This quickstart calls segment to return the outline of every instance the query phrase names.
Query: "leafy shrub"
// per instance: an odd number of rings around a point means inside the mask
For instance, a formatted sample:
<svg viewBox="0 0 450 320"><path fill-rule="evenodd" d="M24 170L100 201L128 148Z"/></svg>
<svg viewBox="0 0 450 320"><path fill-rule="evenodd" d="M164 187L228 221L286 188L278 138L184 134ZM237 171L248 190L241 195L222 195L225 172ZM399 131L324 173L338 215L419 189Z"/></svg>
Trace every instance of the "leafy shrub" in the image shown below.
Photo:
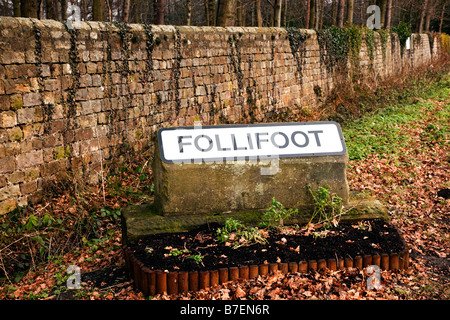
<svg viewBox="0 0 450 320"><path fill-rule="evenodd" d="M287 218L293 214L297 214L299 209L286 209L283 204L282 204L274 198L272 198L272 204L267 210L262 217L267 221L263 225L270 227L276 228L280 228L284 226L284 222Z"/></svg>
<svg viewBox="0 0 450 320"><path fill-rule="evenodd" d="M224 228L218 228L216 232L216 239L218 242L232 245L235 249L246 245L250 245L258 243L266 243L267 241L263 235L259 232L258 228L254 227L249 227L245 225L240 221L233 218L228 218L225 223Z"/></svg>
<svg viewBox="0 0 450 320"><path fill-rule="evenodd" d="M407 39L411 36L412 33L411 28L411 24L403 21L401 21L398 26L395 26L391 28L391 32L396 33L398 35L400 43L402 49L402 53L405 47Z"/></svg>
<svg viewBox="0 0 450 320"><path fill-rule="evenodd" d="M315 223L322 224L325 229L338 225L340 218L343 213L343 201L340 197L335 194L330 193L329 186L324 187L320 187L314 192L309 184L307 188L309 192L312 196L314 201L314 210L311 218L309 223L311 224L315 219Z"/></svg>

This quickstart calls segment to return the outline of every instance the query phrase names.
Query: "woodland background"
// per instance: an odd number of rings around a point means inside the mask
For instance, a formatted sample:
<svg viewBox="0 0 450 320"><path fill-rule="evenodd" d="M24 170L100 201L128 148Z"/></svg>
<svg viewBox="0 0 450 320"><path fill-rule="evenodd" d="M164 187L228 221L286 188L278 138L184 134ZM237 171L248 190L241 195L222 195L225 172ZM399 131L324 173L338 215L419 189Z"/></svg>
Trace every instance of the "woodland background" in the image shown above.
<svg viewBox="0 0 450 320"><path fill-rule="evenodd" d="M381 8L381 26L387 29L402 22L410 24L413 32L443 32L450 33L449 17L450 7L450 0L295 0L74 0L70 1L44 0L0 0L0 16L6 16L27 17L65 21L70 12L70 4L80 7L82 21L106 21L115 22L205 26L231 26L292 27L318 29L333 25L340 27L347 25L365 25L368 15L366 11L369 5L376 4Z"/></svg>

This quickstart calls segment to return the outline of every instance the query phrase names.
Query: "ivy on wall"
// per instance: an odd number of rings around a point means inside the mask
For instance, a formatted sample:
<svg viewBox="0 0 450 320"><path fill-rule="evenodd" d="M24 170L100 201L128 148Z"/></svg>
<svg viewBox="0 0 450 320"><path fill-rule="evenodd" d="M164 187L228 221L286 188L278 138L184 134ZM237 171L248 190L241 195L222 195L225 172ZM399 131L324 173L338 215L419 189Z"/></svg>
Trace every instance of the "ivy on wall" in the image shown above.
<svg viewBox="0 0 450 320"><path fill-rule="evenodd" d="M410 24L405 22L399 22L401 23L397 26L391 28L391 32L396 34L398 35L401 47L401 51L403 54L404 47L405 49L407 39L410 37L412 33Z"/></svg>

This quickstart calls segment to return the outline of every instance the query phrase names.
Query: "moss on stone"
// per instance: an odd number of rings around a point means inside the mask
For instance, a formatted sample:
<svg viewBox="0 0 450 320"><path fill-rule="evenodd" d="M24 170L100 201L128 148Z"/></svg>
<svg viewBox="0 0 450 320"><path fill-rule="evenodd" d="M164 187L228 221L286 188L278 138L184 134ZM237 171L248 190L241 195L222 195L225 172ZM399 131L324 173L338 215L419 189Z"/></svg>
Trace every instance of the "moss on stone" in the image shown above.
<svg viewBox="0 0 450 320"><path fill-rule="evenodd" d="M152 204L135 205L125 208L122 213L123 242L126 243L132 242L152 234L162 233L183 232L191 230L199 226L210 223L219 223L223 224L228 218L232 217L250 226L257 226L264 221L263 216L265 210L259 210L235 212L229 212L185 215L163 215L158 213L156 207ZM341 221L355 221L373 219L380 219L389 220L387 209L377 200L367 195L351 192L349 203L344 208L345 214L341 217ZM296 214L292 214L289 218L284 221L285 225L305 224L310 221L313 210L313 206L301 206Z"/></svg>
<svg viewBox="0 0 450 320"><path fill-rule="evenodd" d="M19 141L23 138L23 134L22 130L18 127L14 127L16 128L11 129L10 134L10 140L13 141Z"/></svg>
<svg viewBox="0 0 450 320"><path fill-rule="evenodd" d="M61 147L56 147L53 151L53 159L56 160L57 160L69 157L71 153L70 146L59 146Z"/></svg>
<svg viewBox="0 0 450 320"><path fill-rule="evenodd" d="M23 100L21 95L12 95L11 98L11 108L14 112L15 111L23 107Z"/></svg>

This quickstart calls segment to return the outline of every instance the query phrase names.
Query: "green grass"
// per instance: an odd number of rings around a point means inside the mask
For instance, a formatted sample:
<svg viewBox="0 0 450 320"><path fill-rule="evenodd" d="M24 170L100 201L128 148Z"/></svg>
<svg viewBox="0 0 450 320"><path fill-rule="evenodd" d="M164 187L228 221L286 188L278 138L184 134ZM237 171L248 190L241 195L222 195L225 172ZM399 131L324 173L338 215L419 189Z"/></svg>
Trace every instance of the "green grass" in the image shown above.
<svg viewBox="0 0 450 320"><path fill-rule="evenodd" d="M437 102L444 102L445 104L442 110L435 111L436 107L435 103L428 101L423 101L412 104L404 105L397 105L379 109L371 114L348 123L343 129L343 133L345 138L350 160L361 160L372 154L377 154L387 157L397 154L399 149L413 142L418 139L425 141L437 141L442 145L449 136L450 110L450 105L448 97L450 96L450 76L446 75L437 83L433 87L427 94L422 95L422 99L432 99ZM411 129L421 129L416 132L421 132L418 136L404 130L405 124Z"/></svg>

